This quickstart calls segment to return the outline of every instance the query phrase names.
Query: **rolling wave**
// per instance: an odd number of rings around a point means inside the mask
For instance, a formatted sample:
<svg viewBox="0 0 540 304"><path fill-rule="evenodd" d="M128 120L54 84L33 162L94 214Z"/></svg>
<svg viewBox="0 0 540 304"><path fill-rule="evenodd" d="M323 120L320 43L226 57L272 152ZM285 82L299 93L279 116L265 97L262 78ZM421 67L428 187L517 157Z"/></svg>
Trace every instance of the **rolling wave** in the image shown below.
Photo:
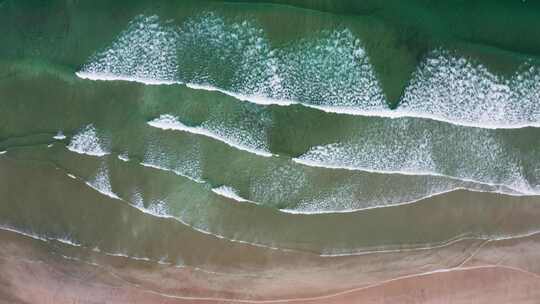
<svg viewBox="0 0 540 304"><path fill-rule="evenodd" d="M248 130L242 131L228 129L221 125L215 125L203 123L201 126L194 127L188 126L179 121L177 117L167 114L165 114L153 120L148 122L148 125L165 130L174 130L188 132L193 134L197 134L212 138L222 142L234 148L252 153L258 155L266 157L271 157L272 155L265 146L267 144L261 141L264 139L257 138L251 134Z"/></svg>
<svg viewBox="0 0 540 304"><path fill-rule="evenodd" d="M287 105L298 104L328 112L354 115L388 117L415 117L442 121L453 124L483 128L517 128L540 125L540 106L536 101L540 95L540 73L536 67L526 64L510 78L495 75L482 65L442 50L432 51L419 66L396 109L389 107L368 56L361 41L349 29L324 30L314 37L301 39L281 48L272 48L263 30L250 20L228 21L211 12L188 20L179 27L160 21L157 16L137 16L107 49L94 55L77 73L78 77L95 80L124 80L141 82L147 84L185 84L191 88L220 92L241 100L263 105Z"/></svg>
<svg viewBox="0 0 540 304"><path fill-rule="evenodd" d="M341 212L411 202L457 189L465 189L515 195L540 195L539 186L534 182L538 180L535 159L537 153L533 150L519 152L507 144L507 136L500 135L489 130L477 129L457 128L442 124L433 126L429 121L421 122L401 119L381 124L371 124L347 139L331 144L313 147L301 156L291 159L296 163L311 167L349 170L383 174L416 176L417 183L406 186L408 192L395 193L386 189L386 195L372 195L367 182L356 181L349 183L355 187L340 190L341 193L355 193L354 189L363 189L363 195L355 197L351 195L345 199L344 195L325 196L326 203L320 202L321 198L304 199L311 196L300 188L310 185L297 166L277 171L279 175L266 178L262 175L251 180L250 200L266 205L284 205L280 202L292 202L298 197L299 204L292 208L286 206L280 209L297 212L303 209L306 213L329 212ZM173 128L180 129L175 118L162 116L167 124L171 121L175 126L162 126L162 128ZM420 176L439 177L432 183L422 182ZM446 144L449 139L456 143L450 146ZM322 186L311 185L315 190ZM341 187L350 187L348 182ZM392 182L379 180L384 184ZM325 189L333 193L333 188ZM192 133L201 134L199 130Z"/></svg>
<svg viewBox="0 0 540 304"><path fill-rule="evenodd" d="M491 72L484 65L453 55L448 51L436 50L419 66L404 94L399 110L412 116L424 117L447 122L454 122L468 126L480 126L484 128L517 128L531 126L540 127L540 107L538 103L540 96L540 74L538 68L525 64L509 78L499 76Z"/></svg>
<svg viewBox="0 0 540 304"><path fill-rule="evenodd" d="M278 209L282 212L308 214L346 212L411 203L461 188L473 191L500 193L515 196L539 194L539 187L535 183L537 171L535 159L538 152L533 150L517 153L513 147L506 144L507 136L490 130L465 128L408 119L401 119L388 122L371 123L336 143L313 147L302 155L291 160L283 157L275 157L267 161L256 158L252 160L261 165L241 165L236 172L250 172L251 178L229 176L218 181L234 189L241 189L245 197L232 196L233 192L215 190L216 194L240 201L244 200ZM209 162L195 139L186 138L186 143L178 146L170 141L170 134L163 137L151 135L145 145L145 150L140 165L174 173L200 183L212 185L213 174L207 175L205 167L224 164ZM181 130L205 135L206 129L185 126L173 115L162 115L147 123L157 128ZM102 170L91 184L96 190L113 197L117 195L111 190L106 172ZM84 142L78 138L91 138L90 143L100 142L90 124L73 137L72 142ZM210 135L232 146L238 146L227 138ZM95 152L85 154L96 155L94 144L80 145L93 147L79 150ZM317 167L348 170L359 173L349 173L337 170L316 170ZM117 156L121 160L126 160L127 150ZM335 177L325 182L326 175ZM448 139L455 144L446 145Z"/></svg>
<svg viewBox="0 0 540 304"><path fill-rule="evenodd" d="M514 192L506 194L540 195L540 185L536 184L540 177L536 162L537 152L533 150L525 151L518 151L506 142L508 138L483 129L462 129L437 128L418 121L414 121L410 120L394 120L391 124L371 125L361 130L354 136L346 140L324 145L313 147L293 161L310 166L396 174L442 176L492 186L501 186Z"/></svg>
<svg viewBox="0 0 540 304"><path fill-rule="evenodd" d="M187 192L179 197L168 191L160 191L159 185L164 183L172 185L170 189L176 192L180 190L177 185L181 184L174 177L164 181L156 175L144 175L134 180L128 178L117 185L110 185L109 173L100 166L94 180L107 180L106 185L103 189L117 189L122 201L152 216L164 218L172 218L197 231L231 241L250 244L261 247L277 249L283 247L270 241L262 234L250 233L246 236L241 236L233 230L238 227L234 220L221 223L215 221L223 214L253 214L254 209L259 211L258 207L248 209L240 204L232 204L225 202L216 206L217 200L205 195L204 191L210 192L210 187L205 186L201 187L188 182L184 188ZM110 156L109 160L115 162L111 169L131 175L133 166ZM344 250L333 250L332 248L325 249L324 253L343 254ZM127 200L134 189L150 189L150 194L137 190L131 197L131 202ZM277 216L282 217L270 211L266 213L263 208L259 215ZM274 219L270 219L259 228L265 230L266 225L270 225ZM295 226L295 217L290 215L291 221L285 221ZM85 157L88 161L100 164L96 160L90 157ZM249 221L247 225L258 222L256 217ZM312 216L300 216L298 220L306 220ZM197 198L198 189L202 190L201 195ZM81 179L82 184L90 185ZM102 192L98 192L99 195L107 195ZM228 211L222 208L235 209ZM188 199L176 200L183 197ZM159 196L152 195L152 191ZM144 196L146 204L142 202ZM58 176L65 177L64 173ZM443 199L438 201L449 202ZM243 212L242 209L247 210L247 213ZM346 250L352 250L349 246ZM148 179L149 176L153 176L153 178Z"/></svg>

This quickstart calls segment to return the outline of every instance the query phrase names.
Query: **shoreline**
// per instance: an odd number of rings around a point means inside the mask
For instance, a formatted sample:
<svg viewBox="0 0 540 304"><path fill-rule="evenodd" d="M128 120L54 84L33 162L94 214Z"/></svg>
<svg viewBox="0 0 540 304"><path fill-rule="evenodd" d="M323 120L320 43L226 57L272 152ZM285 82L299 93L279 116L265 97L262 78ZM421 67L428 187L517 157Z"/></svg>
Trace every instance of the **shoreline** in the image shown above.
<svg viewBox="0 0 540 304"><path fill-rule="evenodd" d="M443 297L452 303L467 303L471 295L465 295L469 289L480 303L529 303L520 300L519 295L540 296L540 265L539 260L540 235L527 236L519 239L477 242L462 242L444 250L428 250L422 253L376 253L366 256L325 259L311 256L303 256L289 265L285 262L297 254L269 254L269 263L247 275L233 275L229 273L207 272L188 267L174 267L129 259L90 251L83 254L86 258L72 257L69 253L80 249L55 247L30 237L3 230L0 234L0 238L5 245L0 250L0 264L3 270L0 279L8 288L0 289L0 296L5 299L19 299L21 303L70 303L75 300L84 303L100 302L129 303L136 299L138 303L353 303L358 301L372 303L434 303L434 299ZM502 264L495 264L502 254L506 257ZM397 301L403 297L412 299L404 302Z"/></svg>

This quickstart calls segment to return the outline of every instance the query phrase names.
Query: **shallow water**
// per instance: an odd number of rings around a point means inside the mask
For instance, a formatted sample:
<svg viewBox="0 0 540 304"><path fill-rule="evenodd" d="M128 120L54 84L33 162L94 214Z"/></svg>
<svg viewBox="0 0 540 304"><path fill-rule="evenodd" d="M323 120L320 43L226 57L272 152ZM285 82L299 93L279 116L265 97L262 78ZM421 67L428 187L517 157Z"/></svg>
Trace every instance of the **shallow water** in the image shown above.
<svg viewBox="0 0 540 304"><path fill-rule="evenodd" d="M444 248L462 239L476 241L513 238L540 230L540 69L538 36L540 7L532 1L463 3L459 2L345 1L184 1L86 2L59 1L45 2L0 1L0 133L0 229L9 229L73 247L70 256L85 255L83 249L170 264L233 270L264 268L271 252L332 257L381 252Z"/></svg>

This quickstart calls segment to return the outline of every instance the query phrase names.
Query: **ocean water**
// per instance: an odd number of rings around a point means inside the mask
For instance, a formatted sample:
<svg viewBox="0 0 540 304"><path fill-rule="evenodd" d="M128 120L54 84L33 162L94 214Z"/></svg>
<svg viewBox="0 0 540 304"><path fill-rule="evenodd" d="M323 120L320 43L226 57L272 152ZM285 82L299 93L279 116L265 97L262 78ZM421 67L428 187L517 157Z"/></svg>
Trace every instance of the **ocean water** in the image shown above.
<svg viewBox="0 0 540 304"><path fill-rule="evenodd" d="M81 256L84 249L175 265L237 269L264 265L267 252L304 253L327 257L444 247L462 239L489 240L517 237L540 231L540 26L540 7L532 1L479 1L474 4L457 1L324 1L115 1L18 1L0 0L0 228L73 247L73 256ZM258 251L244 266L240 257L244 249Z"/></svg>

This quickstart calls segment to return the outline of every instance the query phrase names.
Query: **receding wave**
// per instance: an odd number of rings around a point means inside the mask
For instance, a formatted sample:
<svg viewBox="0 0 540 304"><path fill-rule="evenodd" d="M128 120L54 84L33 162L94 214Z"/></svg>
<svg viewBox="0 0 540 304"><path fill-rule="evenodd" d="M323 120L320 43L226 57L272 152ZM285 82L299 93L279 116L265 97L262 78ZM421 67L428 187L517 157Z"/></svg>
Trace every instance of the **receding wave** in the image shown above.
<svg viewBox="0 0 540 304"><path fill-rule="evenodd" d="M198 184L203 184L202 193L211 191L223 198L240 202L246 202L274 208L284 213L311 214L352 212L361 210L394 206L414 203L446 193L461 189L479 192L490 192L519 195L510 189L502 186L492 186L438 176L412 176L405 178L395 174L360 173L356 174L347 174L347 178L333 178L331 182L325 180L324 176L309 168L304 168L288 161L281 165L272 165L254 175L250 180L249 187L243 189L241 196L237 190L238 183L230 179L233 184L214 187L207 181L202 179L198 163L190 156L181 161L177 159L172 163L167 160L165 151L154 148L147 150L147 156L139 165L161 171L170 172L188 179ZM108 168L103 164L98 167L94 177L89 178L85 183L100 193L111 198L123 200L113 189ZM161 208L145 207L145 211L156 215L173 217L175 212ZM155 198L152 202L165 202L168 190L163 189L164 198ZM133 185L142 193L145 186ZM140 201L133 197L132 202ZM118 165L124 165L122 160ZM73 174L69 177L76 178Z"/></svg>
<svg viewBox="0 0 540 304"><path fill-rule="evenodd" d="M242 189L242 198L258 204L279 209L284 212L311 213L345 212L410 203L458 189L466 189L474 191L501 193L520 196L524 193L518 192L507 186L470 181L446 176L423 175L413 174L407 177L387 171L371 173L363 169L355 169L355 173L343 172L333 173L315 168L317 164L308 167L302 166L281 157L275 157L270 162L260 158L262 167L256 169L247 164L240 168L236 167L237 172L251 172L252 176L248 179L231 177L218 182L235 189ZM142 165L165 171L169 171L200 183L214 184L212 175L203 174L195 151L191 157L183 152L184 159L167 160L177 154L174 149L169 149L161 145L151 144ZM330 180L326 177L329 173L333 176ZM211 162L205 166L214 166ZM225 165L225 170L230 167Z"/></svg>
<svg viewBox="0 0 540 304"><path fill-rule="evenodd" d="M133 202L131 206L136 208L146 214L157 217L173 219L190 228L200 233L212 236L216 238L226 240L232 242L250 245L251 246L282 251L296 251L294 250L285 248L281 248L260 243L241 240L225 236L215 232L211 232L211 230L204 226L192 224L178 216L171 214L166 200L156 200L152 201L145 206L144 201L139 193L135 193L132 198Z"/></svg>
<svg viewBox="0 0 540 304"><path fill-rule="evenodd" d="M170 218L174 218L170 213L170 211L168 207L167 202L163 199L154 200L150 202L145 206L142 196L139 192L135 192L132 197L132 205L141 211L148 214L158 217Z"/></svg>
<svg viewBox="0 0 540 304"><path fill-rule="evenodd" d="M517 128L529 126L540 126L540 106L536 101L539 97L540 74L538 68L526 64L510 78L496 75L480 64L442 50L433 51L419 66L396 109L390 109L361 40L348 29L323 30L313 37L301 39L281 48L272 48L262 28L250 20L226 20L212 13L207 13L191 19L178 26L163 22L156 16L137 16L106 50L97 53L76 74L82 78L97 80L124 80L141 82L147 84L187 84L190 88L221 92L242 100L264 105L274 104L285 106L298 103L327 112L386 117L417 117L443 121L454 124L484 128Z"/></svg>

